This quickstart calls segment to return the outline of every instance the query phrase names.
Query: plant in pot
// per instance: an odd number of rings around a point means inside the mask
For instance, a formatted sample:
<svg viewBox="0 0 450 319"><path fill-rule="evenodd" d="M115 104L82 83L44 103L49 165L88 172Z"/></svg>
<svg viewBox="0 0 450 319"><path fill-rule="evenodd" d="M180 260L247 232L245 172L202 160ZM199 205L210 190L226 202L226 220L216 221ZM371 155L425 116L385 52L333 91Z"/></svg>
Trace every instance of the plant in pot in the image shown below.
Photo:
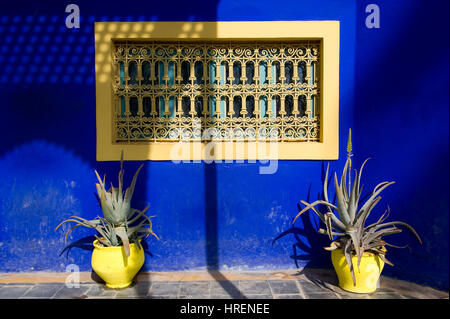
<svg viewBox="0 0 450 319"><path fill-rule="evenodd" d="M142 210L131 208L130 204L135 187L137 177L144 164L140 166L134 175L130 186L123 192L123 153L122 151L117 189L111 184L110 188L106 191L105 178L101 179L99 175L95 170L98 181L96 186L99 202L103 217L97 216L94 220L89 220L76 216L72 216L58 225L55 230L64 224L71 222L76 223L65 233L65 243L67 243L67 236L73 229L83 226L94 229L99 233L95 235L94 248L92 255L92 268L106 283L109 288L124 288L130 285L133 279L144 263L145 259L144 251L141 244L142 239L152 235L159 240L157 236L152 229L151 217L146 216L147 207Z"/></svg>
<svg viewBox="0 0 450 319"><path fill-rule="evenodd" d="M389 265L394 266L386 257L387 251L386 247L405 248L389 244L381 238L388 235L397 234L403 230L396 226L403 226L414 234L421 245L422 242L418 234L409 224L399 221L385 222L390 212L389 205L385 213L375 222L366 226L367 218L377 204L381 199L380 193L395 182L382 182L376 186L365 201L361 196L362 192L361 177L364 166L369 159L364 160L359 171L355 169L353 182L351 177L352 169L352 159L351 131L350 129L347 150L347 159L339 182L335 172L334 177L334 183L337 205L330 202L328 195L328 179L329 163L327 167L323 188L323 200L318 200L312 203L308 203L302 199L301 203L306 206L298 213L293 222L306 211L311 210L316 214L325 225L325 229L320 228L317 232L328 236L332 242L329 247L325 247L331 254L332 263L338 277L340 287L347 291L358 293L368 293L376 291L379 278L385 263ZM327 210L326 214L321 212L315 206L324 205Z"/></svg>

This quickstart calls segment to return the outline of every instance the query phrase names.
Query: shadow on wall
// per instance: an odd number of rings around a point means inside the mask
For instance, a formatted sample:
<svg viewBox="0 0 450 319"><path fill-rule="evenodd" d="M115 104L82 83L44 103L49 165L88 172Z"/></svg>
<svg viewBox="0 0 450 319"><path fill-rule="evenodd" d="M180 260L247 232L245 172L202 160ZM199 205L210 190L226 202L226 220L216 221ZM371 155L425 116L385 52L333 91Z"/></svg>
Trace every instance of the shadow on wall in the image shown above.
<svg viewBox="0 0 450 319"><path fill-rule="evenodd" d="M214 161L209 164L204 164L204 185L205 207L204 215L205 225L205 243L206 265L208 272L220 285L228 294L234 298L239 298L244 299L245 297L236 286L223 275L219 269L220 265L218 231L218 213L217 190L217 169L216 164Z"/></svg>
<svg viewBox="0 0 450 319"><path fill-rule="evenodd" d="M296 220L296 224L301 224L302 228L296 227L294 225L289 229L281 233L273 240L272 245L278 240L292 234L295 240L295 241L292 245L292 255L290 256L293 260L297 268L303 268L302 273L308 273L308 269L327 268L331 268L331 257L323 248L329 246L329 240L326 236L318 234L318 229L324 227L324 225L320 225L320 219L311 211L306 211ZM322 172L321 174L322 192L317 194L316 198L312 201L320 200L324 200L323 188L325 180L325 163L322 161ZM311 203L311 188L312 184L310 184L305 202ZM325 206L322 205L315 208L322 213L327 213ZM298 203L297 206L299 212L303 209L302 204ZM329 187L332 176L330 176L327 184ZM334 196L333 203L336 201Z"/></svg>

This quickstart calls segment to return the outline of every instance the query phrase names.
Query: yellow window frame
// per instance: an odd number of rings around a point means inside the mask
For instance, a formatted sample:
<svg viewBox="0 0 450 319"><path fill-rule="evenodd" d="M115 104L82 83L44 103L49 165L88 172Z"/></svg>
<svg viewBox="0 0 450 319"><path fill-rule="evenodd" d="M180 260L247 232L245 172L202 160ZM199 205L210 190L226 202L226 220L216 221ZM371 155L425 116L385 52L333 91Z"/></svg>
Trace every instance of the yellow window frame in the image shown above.
<svg viewBox="0 0 450 319"><path fill-rule="evenodd" d="M197 161L212 157L217 160L338 160L339 140L339 21L258 21L256 22L95 22L95 29L96 112L97 148L97 161L119 160L123 149L125 160L173 160L173 145L177 143L177 160ZM258 141L250 145L246 142L215 142L214 154L208 153L206 142L157 142L135 143L115 143L113 136L113 95L112 52L114 40L157 40L171 41L182 40L217 40L320 40L320 140L316 142L276 142L276 153L270 150L270 142ZM254 152L254 147L270 151L267 152Z"/></svg>

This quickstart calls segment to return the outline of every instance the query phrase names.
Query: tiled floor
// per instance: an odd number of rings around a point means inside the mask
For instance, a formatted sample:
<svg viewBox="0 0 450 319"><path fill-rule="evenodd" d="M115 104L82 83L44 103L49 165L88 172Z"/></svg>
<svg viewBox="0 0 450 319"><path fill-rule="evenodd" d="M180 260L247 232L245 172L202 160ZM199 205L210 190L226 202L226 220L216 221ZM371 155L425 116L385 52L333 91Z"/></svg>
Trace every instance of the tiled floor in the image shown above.
<svg viewBox="0 0 450 319"><path fill-rule="evenodd" d="M80 298L84 299L105 298L147 298L180 299L351 299L356 298L361 299L444 299L449 297L449 293L407 282L395 280L382 276L379 289L373 294L355 294L343 291L337 285L337 281L334 272L326 270L315 270L303 271L283 270L269 272L225 272L144 273L139 275L133 285L125 289L113 290L106 288L104 284L96 282L87 275L81 277L79 287L67 287L61 274L53 276L49 274L23 275L0 274L0 298L50 298L54 299L67 298Z"/></svg>

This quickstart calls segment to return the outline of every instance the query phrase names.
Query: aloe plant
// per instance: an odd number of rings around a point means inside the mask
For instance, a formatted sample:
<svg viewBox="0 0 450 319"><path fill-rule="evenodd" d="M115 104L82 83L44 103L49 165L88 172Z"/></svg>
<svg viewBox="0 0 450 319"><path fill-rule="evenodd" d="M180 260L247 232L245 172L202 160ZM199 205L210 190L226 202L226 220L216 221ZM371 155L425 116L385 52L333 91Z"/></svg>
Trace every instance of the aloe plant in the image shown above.
<svg viewBox="0 0 450 319"><path fill-rule="evenodd" d="M332 242L329 247L325 247L326 250L342 249L351 272L354 286L356 283L352 255L356 253L358 270L362 256L365 251L377 254L388 265L394 266L385 256L387 246L398 248L406 248L389 244L381 238L388 235L399 233L403 230L395 226L404 226L415 235L421 245L421 238L409 224L399 221L385 222L390 212L389 206L376 222L366 226L366 222L369 215L381 199L380 193L396 182L382 182L375 187L368 199L364 203L361 197L362 191L361 178L363 169L369 158L364 161L359 171L355 168L353 182L351 177L352 158L351 130L350 129L347 150L347 159L339 182L335 172L334 176L334 185L337 202L337 206L330 202L328 195L328 181L329 163L327 167L323 188L323 200L318 200L312 203L301 200L305 207L295 216L293 224L300 215L309 210L313 211L325 225L325 229L320 228L317 232L328 236ZM324 205L327 210L326 214L321 212L315 206Z"/></svg>
<svg viewBox="0 0 450 319"><path fill-rule="evenodd" d="M101 235L95 236L101 244L108 247L123 245L127 256L130 256L130 243L135 243L140 248L139 240L152 234L156 239L159 239L152 229L152 223L150 219L155 216L145 216L149 206L141 210L135 209L130 206L138 175L144 164L140 166L134 175L130 186L123 192L123 178L124 174L123 165L123 151L121 155L120 168L118 179L118 187L116 188L111 184L110 190L106 190L105 179L105 175L102 180L97 171L95 173L98 180L96 187L99 200L99 204L104 217L97 216L94 220L89 220L76 216L71 216L59 224L55 230L66 223L71 222L76 223L65 233L65 243L67 243L67 237L73 229L83 226L94 229Z"/></svg>

